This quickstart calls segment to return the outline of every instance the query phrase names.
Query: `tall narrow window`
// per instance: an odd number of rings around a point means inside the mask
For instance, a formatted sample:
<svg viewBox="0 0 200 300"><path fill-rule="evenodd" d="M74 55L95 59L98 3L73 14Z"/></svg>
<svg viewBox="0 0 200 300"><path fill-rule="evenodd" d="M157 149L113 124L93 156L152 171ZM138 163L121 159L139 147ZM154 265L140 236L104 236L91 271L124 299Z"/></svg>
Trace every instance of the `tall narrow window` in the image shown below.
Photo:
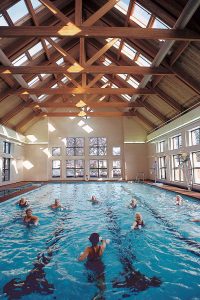
<svg viewBox="0 0 200 300"><path fill-rule="evenodd" d="M114 160L113 163L113 178L117 178L121 177L122 173L121 175L121 161L119 160Z"/></svg>
<svg viewBox="0 0 200 300"><path fill-rule="evenodd" d="M59 178L61 175L61 161L59 160L53 160L52 163L52 177L55 178Z"/></svg>
<svg viewBox="0 0 200 300"><path fill-rule="evenodd" d="M200 151L196 152L193 152L192 154L193 170L193 176L194 176L193 180L195 184L200 184Z"/></svg>
<svg viewBox="0 0 200 300"><path fill-rule="evenodd" d="M161 141L157 143L157 153L164 152L164 147L165 141Z"/></svg>
<svg viewBox="0 0 200 300"><path fill-rule="evenodd" d="M93 178L107 178L108 174L107 164L107 160L90 160L90 177Z"/></svg>
<svg viewBox="0 0 200 300"><path fill-rule="evenodd" d="M191 130L190 135L191 133L191 145L196 145L200 144L200 128L195 128L197 129Z"/></svg>
<svg viewBox="0 0 200 300"><path fill-rule="evenodd" d="M11 152L11 143L9 142L4 141L3 144L3 153L8 154L12 153Z"/></svg>
<svg viewBox="0 0 200 300"><path fill-rule="evenodd" d="M9 181L10 179L10 158L3 158L3 163L2 176L2 180L5 181Z"/></svg>
<svg viewBox="0 0 200 300"><path fill-rule="evenodd" d="M178 149L182 147L182 137L181 135L177 135L177 136L171 138L171 150L173 150Z"/></svg>
<svg viewBox="0 0 200 300"><path fill-rule="evenodd" d="M181 157L180 155L173 155L172 168L172 177L174 181L183 181L183 170L180 165L181 165L182 162Z"/></svg>
<svg viewBox="0 0 200 300"><path fill-rule="evenodd" d="M89 138L89 153L90 155L101 156L105 156L107 153L107 139L103 137L98 137L96 138Z"/></svg>
<svg viewBox="0 0 200 300"><path fill-rule="evenodd" d="M84 160L67 160L66 163L66 177L68 178L72 177L70 178L80 178L84 177Z"/></svg>
<svg viewBox="0 0 200 300"><path fill-rule="evenodd" d="M84 154L84 138L80 137L68 137L70 138L66 138L66 155L69 156L83 156Z"/></svg>
<svg viewBox="0 0 200 300"><path fill-rule="evenodd" d="M121 148L119 147L113 147L113 151L112 151L114 156L122 154L121 153Z"/></svg>
<svg viewBox="0 0 200 300"><path fill-rule="evenodd" d="M162 179L166 179L166 158L164 155L163 157L159 157L159 178Z"/></svg>

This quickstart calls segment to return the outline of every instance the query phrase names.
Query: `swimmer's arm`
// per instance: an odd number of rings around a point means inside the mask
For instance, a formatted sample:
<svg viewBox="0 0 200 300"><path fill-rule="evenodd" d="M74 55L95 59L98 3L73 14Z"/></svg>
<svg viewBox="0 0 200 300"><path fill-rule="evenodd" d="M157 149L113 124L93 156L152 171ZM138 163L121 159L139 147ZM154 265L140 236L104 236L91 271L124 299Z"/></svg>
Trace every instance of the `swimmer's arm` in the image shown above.
<svg viewBox="0 0 200 300"><path fill-rule="evenodd" d="M78 261L82 261L86 259L89 253L89 248L86 248L83 253L82 252L78 259Z"/></svg>
<svg viewBox="0 0 200 300"><path fill-rule="evenodd" d="M38 225L39 219L37 216L33 216L32 218L32 222L33 221L35 225Z"/></svg>
<svg viewBox="0 0 200 300"><path fill-rule="evenodd" d="M134 222L132 226L130 227L133 229L135 229L137 226L137 222Z"/></svg>
<svg viewBox="0 0 200 300"><path fill-rule="evenodd" d="M101 251L101 255L102 255L106 247L106 240L102 240Z"/></svg>

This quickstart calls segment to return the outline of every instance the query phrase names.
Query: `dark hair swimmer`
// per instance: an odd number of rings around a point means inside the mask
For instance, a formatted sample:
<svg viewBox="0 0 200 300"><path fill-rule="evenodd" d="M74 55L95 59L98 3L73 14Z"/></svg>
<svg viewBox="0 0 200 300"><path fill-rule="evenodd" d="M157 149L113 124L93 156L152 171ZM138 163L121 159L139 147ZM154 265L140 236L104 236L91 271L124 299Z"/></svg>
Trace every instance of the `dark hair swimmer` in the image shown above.
<svg viewBox="0 0 200 300"><path fill-rule="evenodd" d="M78 259L80 261L82 261L86 259L91 262L91 263L99 260L103 253L106 247L106 243L107 245L109 242L109 240L101 240L101 239L98 233L92 233L89 238L90 243L91 241L92 246L90 247L85 248L84 252L81 253ZM103 243L100 245L98 245L99 242Z"/></svg>

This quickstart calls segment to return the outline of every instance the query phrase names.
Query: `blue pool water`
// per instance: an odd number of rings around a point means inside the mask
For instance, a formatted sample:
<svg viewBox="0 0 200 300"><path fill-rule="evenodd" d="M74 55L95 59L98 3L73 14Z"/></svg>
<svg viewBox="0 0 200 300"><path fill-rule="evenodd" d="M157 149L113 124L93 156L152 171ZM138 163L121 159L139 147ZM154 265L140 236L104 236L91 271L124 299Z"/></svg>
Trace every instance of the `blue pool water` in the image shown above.
<svg viewBox="0 0 200 300"><path fill-rule="evenodd" d="M27 300L54 299L64 300L115 299L135 299L142 300L157 299L196 300L200 298L200 224L189 221L194 218L200 218L200 203L192 198L184 197L184 204L178 208L175 204L174 198L175 194L142 184L132 183L91 183L49 184L27 194L34 214L40 217L40 224L35 227L26 227L22 221L23 210L16 206L17 197L1 204L0 235L0 299L23 299ZM90 275L83 262L78 262L77 258L84 248L89 245L88 236L93 232L98 232L104 238L109 238L111 242L106 249L102 260L105 267L104 276L97 280ZM142 230L130 230L136 210L141 212L146 225ZM67 210L53 212L48 206L53 202L55 198L59 198ZM134 195L138 201L138 207L134 210L128 209L127 206ZM98 205L92 205L89 200L93 194L102 202Z"/></svg>

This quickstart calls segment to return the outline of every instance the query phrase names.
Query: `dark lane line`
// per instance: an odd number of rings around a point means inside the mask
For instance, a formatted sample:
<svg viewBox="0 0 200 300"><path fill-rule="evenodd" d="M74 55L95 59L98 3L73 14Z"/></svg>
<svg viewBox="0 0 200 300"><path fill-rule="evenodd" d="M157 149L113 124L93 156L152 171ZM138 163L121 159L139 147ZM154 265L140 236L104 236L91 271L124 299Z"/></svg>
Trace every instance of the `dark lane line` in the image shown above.
<svg viewBox="0 0 200 300"><path fill-rule="evenodd" d="M171 223L157 212L157 211L135 194L131 192L131 191L123 187L122 187L123 189L133 197L134 197L139 200L140 203L144 205L147 209L154 217L162 222L167 229L168 231L172 232L175 237L180 240L184 242L188 245L193 247L196 249L186 249L186 250L199 257L200 257L200 243L197 242L185 237L175 229Z"/></svg>
<svg viewBox="0 0 200 300"><path fill-rule="evenodd" d="M39 293L44 295L53 294L54 292L54 285L48 282L46 278L46 274L44 269L46 265L48 265L56 252L59 251L59 246L56 244L66 235L63 235L64 230L65 232L64 226L70 218L69 212L63 215L59 220L62 222L51 235L53 236L46 241L47 247L37 255L36 262L33 263L34 266L27 276L25 280L21 280L17 278L12 279L12 280L5 284L3 288L3 292L7 295L9 300L19 299L23 296L28 295L34 293Z"/></svg>

